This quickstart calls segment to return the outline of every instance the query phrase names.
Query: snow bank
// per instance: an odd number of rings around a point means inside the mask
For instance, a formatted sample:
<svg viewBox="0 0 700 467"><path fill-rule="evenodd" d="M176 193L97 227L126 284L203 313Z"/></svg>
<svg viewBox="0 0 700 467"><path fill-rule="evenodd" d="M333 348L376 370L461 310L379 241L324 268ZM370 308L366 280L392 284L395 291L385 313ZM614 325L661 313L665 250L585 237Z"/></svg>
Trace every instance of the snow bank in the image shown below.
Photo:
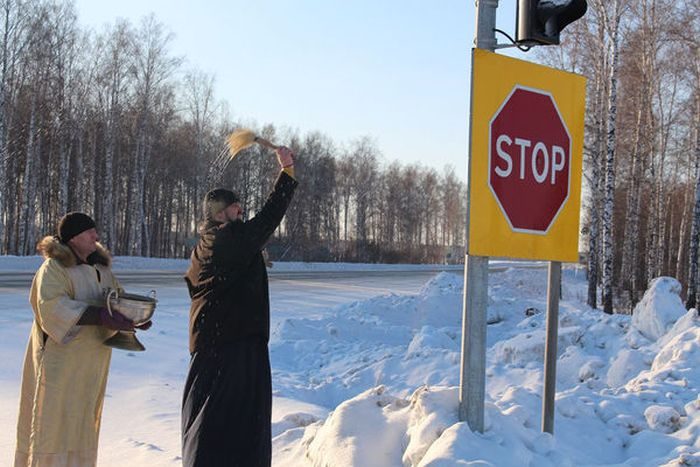
<svg viewBox="0 0 700 467"><path fill-rule="evenodd" d="M607 382L609 386L614 387L622 386L635 376L639 374L640 372L649 368L651 363L645 359L645 355L637 350L627 349L623 349L617 355L613 357L612 362L607 372Z"/></svg>
<svg viewBox="0 0 700 467"><path fill-rule="evenodd" d="M410 410L406 432L408 439L408 443L402 457L403 465L418 465L429 449L445 432L448 428L458 422L455 409L455 402L458 397L458 388L430 387L424 386L417 389L411 397Z"/></svg>
<svg viewBox="0 0 700 467"><path fill-rule="evenodd" d="M345 467L358 466L378 467L395 466L434 466L462 464L467 465L498 466L512 465L515 459L519 465L535 465L550 466L561 465L566 460L555 452L555 442L551 436L523 427L518 420L503 414L494 405L487 408L487 433L481 434L472 432L466 423L457 420L458 387L420 387L408 400L387 395L385 387L381 386L366 391L339 405L323 424L310 429L300 444L308 445L305 455L312 465Z"/></svg>
<svg viewBox="0 0 700 467"><path fill-rule="evenodd" d="M401 464L402 438L406 430L406 412L404 408L408 405L407 401L386 394L383 385L364 392L357 396L340 404L319 429L314 432L313 438L305 440L308 444L307 457L316 465L324 465L337 467L354 466L381 467ZM371 450L366 448L372 446Z"/></svg>
<svg viewBox="0 0 700 467"><path fill-rule="evenodd" d="M686 311L680 298L681 286L676 279L669 277L659 277L652 281L649 288L645 293L642 299L634 308L632 320L632 324L643 336L655 342L670 329L673 325Z"/></svg>
<svg viewBox="0 0 700 467"><path fill-rule="evenodd" d="M427 283L416 297L389 295L339 308L321 320L287 320L273 335L271 350L277 379L285 378L287 389L298 396L312 393L335 408L329 417L275 438L276 445L284 452L276 458L279 465L350 465L415 466L474 465L486 466L525 465L541 466L621 464L647 466L693 464L700 449L700 404L697 393L700 380L700 329L696 313L679 309L677 281L666 277L655 280L638 308L636 319L626 315L606 315L585 305L581 277L566 285L570 299L561 301L555 435L540 433L541 417L545 314L528 312L545 308L543 271L527 271L506 268L489 289L489 315L500 317L488 326L486 418L484 434L472 432L466 423L458 421L459 354L461 338L462 277L452 274L440 274ZM281 357L286 351L310 359L305 371Z"/></svg>

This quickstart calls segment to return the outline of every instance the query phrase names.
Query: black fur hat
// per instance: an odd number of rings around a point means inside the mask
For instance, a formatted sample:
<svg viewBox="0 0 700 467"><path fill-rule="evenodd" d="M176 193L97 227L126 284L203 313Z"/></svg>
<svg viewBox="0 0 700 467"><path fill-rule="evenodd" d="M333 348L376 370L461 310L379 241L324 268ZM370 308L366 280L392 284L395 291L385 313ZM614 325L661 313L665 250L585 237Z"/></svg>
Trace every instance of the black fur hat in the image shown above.
<svg viewBox="0 0 700 467"><path fill-rule="evenodd" d="M63 244L68 243L69 240L85 231L96 227L94 220L89 216L80 212L70 212L63 216L59 222L58 227L58 237Z"/></svg>

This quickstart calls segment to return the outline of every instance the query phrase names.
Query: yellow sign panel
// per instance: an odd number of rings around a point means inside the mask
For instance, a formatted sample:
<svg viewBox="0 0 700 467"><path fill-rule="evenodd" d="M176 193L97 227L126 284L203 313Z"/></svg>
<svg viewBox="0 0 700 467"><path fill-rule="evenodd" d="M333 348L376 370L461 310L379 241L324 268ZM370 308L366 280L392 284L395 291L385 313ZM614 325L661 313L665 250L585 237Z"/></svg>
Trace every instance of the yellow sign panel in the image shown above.
<svg viewBox="0 0 700 467"><path fill-rule="evenodd" d="M584 77L474 48L472 61L471 126L469 173L468 234L467 252L471 255L577 262L586 81Z"/></svg>

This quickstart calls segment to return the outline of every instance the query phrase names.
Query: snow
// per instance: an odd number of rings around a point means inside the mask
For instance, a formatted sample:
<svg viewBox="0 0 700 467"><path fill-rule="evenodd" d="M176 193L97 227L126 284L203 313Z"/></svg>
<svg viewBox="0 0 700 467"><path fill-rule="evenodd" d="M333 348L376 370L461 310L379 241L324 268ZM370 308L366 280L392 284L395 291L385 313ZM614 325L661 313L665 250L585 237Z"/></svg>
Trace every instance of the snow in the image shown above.
<svg viewBox="0 0 700 467"><path fill-rule="evenodd" d="M696 310L684 311L678 282L671 278L656 278L632 315L608 315L585 306L586 286L583 270L572 266L564 269L560 313L554 435L541 432L546 295L546 270L540 264L501 262L489 274L485 425L484 433L473 432L458 419L463 277L458 271L439 273L410 293L380 292L383 278L372 276L377 289L365 286L333 286L317 281L271 284L273 322L270 345L273 374L273 466L557 466L602 465L667 466L700 465L700 319ZM187 351L187 317L189 302L184 286L176 282L158 287L159 304L151 331L138 333L148 350L142 353L114 352L103 417L99 466L167 466L180 464L180 401L189 358ZM27 301L27 290L15 287L2 290L0 301L0 427L0 465L11 465L23 354L32 317ZM117 257L115 271L184 271L188 261ZM273 272L402 270L401 266L277 264ZM41 261L37 258L0 257L0 274L32 271Z"/></svg>
<svg viewBox="0 0 700 467"><path fill-rule="evenodd" d="M666 333L671 326L685 313L685 308L679 296L681 285L676 279L669 277L659 277L652 281L649 288L645 293L642 299L635 307L633 313L632 324L642 335L651 340L657 340Z"/></svg>
<svg viewBox="0 0 700 467"><path fill-rule="evenodd" d="M653 405L646 408L644 414L645 418L650 429L664 433L672 433L678 430L681 426L679 413L673 408L668 406Z"/></svg>

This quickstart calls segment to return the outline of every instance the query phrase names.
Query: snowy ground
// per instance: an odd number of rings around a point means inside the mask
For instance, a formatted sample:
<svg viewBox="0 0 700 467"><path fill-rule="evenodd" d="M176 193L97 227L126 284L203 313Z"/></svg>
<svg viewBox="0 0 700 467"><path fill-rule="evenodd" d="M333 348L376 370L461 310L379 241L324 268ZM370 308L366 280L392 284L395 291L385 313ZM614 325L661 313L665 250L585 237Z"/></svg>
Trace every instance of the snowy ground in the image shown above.
<svg viewBox="0 0 700 467"><path fill-rule="evenodd" d="M327 281L300 287L280 280L272 284L273 327L270 345L274 384L273 451L275 466L418 466L486 465L503 466L627 465L631 466L700 465L700 321L694 309L686 313L678 296L679 287L675 279L658 279L632 316L608 316L585 306L586 282L580 269L564 269L560 317L555 436L540 433L545 325L546 269L506 265L489 275L486 430L479 435L457 419L463 276L440 272L420 288L402 287L389 294L379 278L363 285L335 287ZM179 464L179 414L182 385L187 369L187 293L180 284L158 286L159 303L152 331L139 334L148 350L142 353L114 352L103 417L99 466L154 466ZM0 465L11 465L22 357L32 317L25 291L14 288L0 291ZM134 269L180 270L185 263L176 261L155 264L145 260L119 258L116 271ZM37 259L0 258L0 273L32 270ZM315 266L279 265L276 270L319 269ZM333 266L342 271L350 266Z"/></svg>

